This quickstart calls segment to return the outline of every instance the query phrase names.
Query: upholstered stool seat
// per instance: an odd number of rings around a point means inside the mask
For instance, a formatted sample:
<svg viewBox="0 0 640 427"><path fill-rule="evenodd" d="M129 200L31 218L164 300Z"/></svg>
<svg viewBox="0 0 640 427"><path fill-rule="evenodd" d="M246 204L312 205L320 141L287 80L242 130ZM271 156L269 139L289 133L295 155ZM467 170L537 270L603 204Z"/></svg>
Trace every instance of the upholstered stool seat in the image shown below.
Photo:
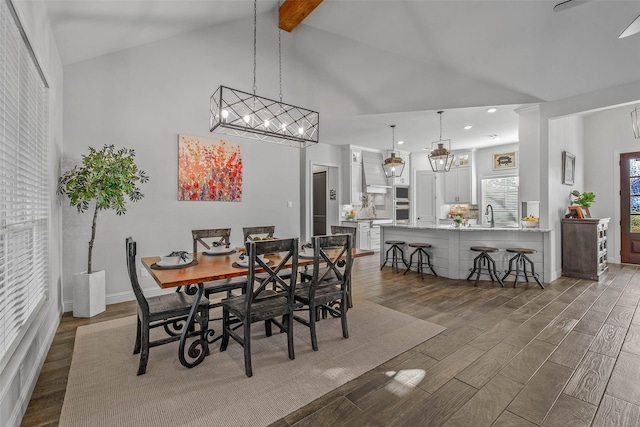
<svg viewBox="0 0 640 427"><path fill-rule="evenodd" d="M536 253L537 251L533 249L523 248L507 248L506 251L510 253L514 253L517 254L509 260L509 267L502 279L504 281L513 271L513 265L515 262L516 268L515 272L514 289L516 286L518 281L518 277L524 277L528 283L531 276L543 290L545 288L539 280L538 275L535 271L534 265L531 259L526 255ZM527 271L527 264L530 268L530 271Z"/></svg>
<svg viewBox="0 0 640 427"><path fill-rule="evenodd" d="M477 285L481 274L488 274L492 281L498 281L502 287L505 287L500 277L497 273L494 259L488 253L498 252L500 250L494 247L478 246L473 246L469 249L474 252L480 252L480 254L474 258L474 265L472 269L470 269L470 273L466 280L469 280L476 273L475 285ZM486 272L481 271L484 266L486 268Z"/></svg>
<svg viewBox="0 0 640 427"><path fill-rule="evenodd" d="M398 253L399 253L403 264L407 267L406 261L404 257L404 251L402 246L406 245L406 241L394 240L386 240L384 245L391 245L389 249L385 252L385 260L381 267L381 271L386 264L389 259L389 254L391 251L392 255L391 266L396 268L397 273L398 271Z"/></svg>
<svg viewBox="0 0 640 427"><path fill-rule="evenodd" d="M438 276L434 270L431 262L429 253L425 249L433 247L432 245L427 243L409 243L408 247L415 249L410 256L410 260L406 270L404 274L407 274L410 270L411 266L413 263L413 257L417 254L417 271L420 275L422 280L424 275L423 276L424 265L429 267L434 276Z"/></svg>

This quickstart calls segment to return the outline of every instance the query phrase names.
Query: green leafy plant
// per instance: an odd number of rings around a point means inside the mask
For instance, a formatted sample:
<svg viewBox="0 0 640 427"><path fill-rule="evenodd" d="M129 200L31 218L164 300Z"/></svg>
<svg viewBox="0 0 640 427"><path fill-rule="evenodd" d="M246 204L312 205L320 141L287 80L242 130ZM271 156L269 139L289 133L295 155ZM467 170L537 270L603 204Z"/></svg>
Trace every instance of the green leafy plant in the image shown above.
<svg viewBox="0 0 640 427"><path fill-rule="evenodd" d="M461 213L458 213L454 214L453 220L456 224L460 225L464 221L463 217Z"/></svg>
<svg viewBox="0 0 640 427"><path fill-rule="evenodd" d="M89 146L89 154L83 156L81 165L77 165L59 178L57 192L68 197L71 205L77 208L78 212L86 212L92 204L94 209L91 233L91 238L89 242L88 255L87 274L92 274L92 253L95 239L96 223L98 211L112 209L119 215L126 213L125 195L133 202L137 201L145 197L137 186L137 182L144 183L148 181L146 173L138 168L134 161L135 151L131 149L121 148L116 150L114 145L105 145L100 151Z"/></svg>
<svg viewBox="0 0 640 427"><path fill-rule="evenodd" d="M573 204L583 206L589 208L595 200L595 194L592 192L585 192L581 193L576 190L571 192L572 197L573 196L577 198L572 201Z"/></svg>

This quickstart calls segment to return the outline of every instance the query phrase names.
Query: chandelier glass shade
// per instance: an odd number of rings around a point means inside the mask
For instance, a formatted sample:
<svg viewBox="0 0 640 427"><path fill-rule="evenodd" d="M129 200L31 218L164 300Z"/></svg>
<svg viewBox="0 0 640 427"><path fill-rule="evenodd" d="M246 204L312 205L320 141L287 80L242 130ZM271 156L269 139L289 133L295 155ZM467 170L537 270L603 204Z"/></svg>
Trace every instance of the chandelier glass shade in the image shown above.
<svg viewBox="0 0 640 427"><path fill-rule="evenodd" d="M432 142L431 147L431 151L428 157L432 170L439 173L449 171L454 161L454 156L451 152L450 147L451 139L443 140L442 137L442 115L443 111L438 111L440 118L440 137L438 141Z"/></svg>
<svg viewBox="0 0 640 427"><path fill-rule="evenodd" d="M402 174L405 164L405 162L402 158L398 157L395 151L395 125L391 125L392 131L392 151L389 158L385 159L382 164L383 169L385 174L387 178L400 177Z"/></svg>
<svg viewBox="0 0 640 427"><path fill-rule="evenodd" d="M319 113L299 107L294 106L224 86L220 86L210 98L210 131L291 146L299 148L304 148L318 143L319 125Z"/></svg>
<svg viewBox="0 0 640 427"><path fill-rule="evenodd" d="M634 134L634 138L636 139L640 139L640 127L639 114L640 106L637 106L631 113L632 122L632 126Z"/></svg>
<svg viewBox="0 0 640 427"><path fill-rule="evenodd" d="M314 111L284 103L282 92L282 59L280 30L278 29L279 76L280 84L279 101L274 100L256 95L257 41L257 0L254 1L253 64L253 92L250 93L220 85L210 98L210 131L220 133L301 148L305 148L318 143L319 129L319 113Z"/></svg>

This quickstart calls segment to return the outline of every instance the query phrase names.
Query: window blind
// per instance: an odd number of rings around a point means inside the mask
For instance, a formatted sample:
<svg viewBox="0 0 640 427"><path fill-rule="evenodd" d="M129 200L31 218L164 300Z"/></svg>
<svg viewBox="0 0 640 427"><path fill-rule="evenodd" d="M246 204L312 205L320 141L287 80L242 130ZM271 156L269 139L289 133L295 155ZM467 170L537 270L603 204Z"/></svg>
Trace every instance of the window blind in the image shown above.
<svg viewBox="0 0 640 427"><path fill-rule="evenodd" d="M49 212L47 131L48 127L48 89L11 5L9 1L0 1L0 366L4 365L24 334L37 309L47 296L48 284L48 220Z"/></svg>
<svg viewBox="0 0 640 427"><path fill-rule="evenodd" d="M494 220L496 224L507 225L517 225L519 220L518 198L519 188L519 177L503 177L501 178L486 178L482 180L482 212L485 212L488 204L492 204L494 215Z"/></svg>

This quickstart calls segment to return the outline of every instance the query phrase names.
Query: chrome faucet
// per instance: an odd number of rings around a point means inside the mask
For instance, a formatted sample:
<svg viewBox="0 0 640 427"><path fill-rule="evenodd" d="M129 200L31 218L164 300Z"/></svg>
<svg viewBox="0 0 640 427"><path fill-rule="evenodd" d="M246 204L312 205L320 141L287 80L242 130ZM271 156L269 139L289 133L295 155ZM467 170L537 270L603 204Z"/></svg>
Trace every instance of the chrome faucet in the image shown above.
<svg viewBox="0 0 640 427"><path fill-rule="evenodd" d="M486 207L485 216L489 215L489 208L491 208L490 218L489 223L491 228L495 227L494 217L494 213L493 208L491 204L488 204Z"/></svg>

